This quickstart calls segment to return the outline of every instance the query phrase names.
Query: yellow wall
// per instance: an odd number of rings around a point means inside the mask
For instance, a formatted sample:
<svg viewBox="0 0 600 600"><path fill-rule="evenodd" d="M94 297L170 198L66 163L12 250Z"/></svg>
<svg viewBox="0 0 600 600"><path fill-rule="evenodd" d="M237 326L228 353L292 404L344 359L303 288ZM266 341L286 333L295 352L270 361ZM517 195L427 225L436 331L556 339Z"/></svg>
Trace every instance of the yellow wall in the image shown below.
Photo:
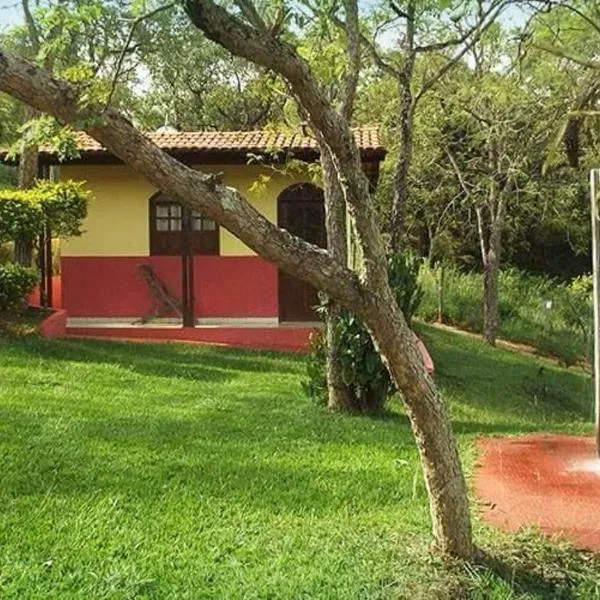
<svg viewBox="0 0 600 600"><path fill-rule="evenodd" d="M82 227L83 236L61 240L61 252L62 256L147 256L149 252L149 224L148 203L150 198L156 191L148 182L125 165L65 165L60 168L60 179L84 180L93 195L88 208L88 216ZM267 168L253 165L203 166L204 172L224 173L224 182L240 190L253 205L272 222L277 222L277 197L283 189L301 179L285 176ZM224 228L220 228L220 254L226 256L241 256L255 253Z"/></svg>

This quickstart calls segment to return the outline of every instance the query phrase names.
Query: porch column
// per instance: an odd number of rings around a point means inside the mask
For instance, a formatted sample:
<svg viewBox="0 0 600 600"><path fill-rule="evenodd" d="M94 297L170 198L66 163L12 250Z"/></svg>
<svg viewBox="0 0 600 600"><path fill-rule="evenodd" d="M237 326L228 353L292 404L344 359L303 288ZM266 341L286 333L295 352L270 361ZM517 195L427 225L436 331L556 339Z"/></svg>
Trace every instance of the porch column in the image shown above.
<svg viewBox="0 0 600 600"><path fill-rule="evenodd" d="M192 220L190 210L184 207L182 217L182 289L182 318L184 327L194 327L195 323L194 304L195 304L194 289L194 258L191 240Z"/></svg>

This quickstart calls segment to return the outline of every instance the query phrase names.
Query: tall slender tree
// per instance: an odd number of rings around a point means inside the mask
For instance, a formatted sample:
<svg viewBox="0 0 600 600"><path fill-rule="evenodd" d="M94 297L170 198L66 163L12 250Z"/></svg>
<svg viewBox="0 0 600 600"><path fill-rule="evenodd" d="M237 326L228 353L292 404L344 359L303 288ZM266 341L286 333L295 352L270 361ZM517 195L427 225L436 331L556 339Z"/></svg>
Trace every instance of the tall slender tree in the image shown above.
<svg viewBox="0 0 600 600"><path fill-rule="evenodd" d="M367 49L375 65L385 74L393 78L397 88L396 130L398 148L394 171L393 197L388 228L391 247L397 250L403 247L406 225L406 214L410 189L410 179L413 156L415 113L422 98L455 67L496 20L511 0L477 0L474 11L472 0L431 1L405 0L401 3L391 0L383 2L383 10L376 14L371 36L362 35L361 40ZM398 41L397 46L390 50L378 42L383 35L387 40L392 32ZM426 60L427 68L420 69L420 61L434 56L439 60ZM458 24L459 33L451 24Z"/></svg>

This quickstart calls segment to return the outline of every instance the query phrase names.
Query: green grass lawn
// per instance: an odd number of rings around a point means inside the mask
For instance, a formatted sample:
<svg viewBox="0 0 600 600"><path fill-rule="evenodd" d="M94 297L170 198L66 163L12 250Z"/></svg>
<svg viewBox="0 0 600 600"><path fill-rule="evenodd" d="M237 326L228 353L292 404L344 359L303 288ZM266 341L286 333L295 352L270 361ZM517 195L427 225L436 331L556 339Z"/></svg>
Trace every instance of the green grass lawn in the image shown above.
<svg viewBox="0 0 600 600"><path fill-rule="evenodd" d="M450 565L428 554L430 524L425 492L409 427L397 401L386 416L374 419L329 414L304 397L300 384L304 372L303 357L186 345L154 345L78 340L52 341L29 337L0 337L0 598L335 598L600 598L599 562L531 534L516 538L499 535L476 522L477 542L492 556L478 565ZM472 340L428 327L419 327L437 365L437 378L449 403L468 470L473 462L473 440L480 434L514 434L531 431L591 432L592 394L589 377L515 354L488 348Z"/></svg>

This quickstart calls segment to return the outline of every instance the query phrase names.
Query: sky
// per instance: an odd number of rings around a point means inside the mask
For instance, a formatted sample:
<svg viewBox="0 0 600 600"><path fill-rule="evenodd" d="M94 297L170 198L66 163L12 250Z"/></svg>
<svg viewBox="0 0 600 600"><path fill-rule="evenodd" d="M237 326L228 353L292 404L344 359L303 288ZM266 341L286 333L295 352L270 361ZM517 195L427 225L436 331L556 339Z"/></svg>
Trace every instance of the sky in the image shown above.
<svg viewBox="0 0 600 600"><path fill-rule="evenodd" d="M23 19L20 0L0 0L0 30L7 28L16 24L22 23ZM511 5L504 13L502 19L507 25L515 26L524 22L524 11L516 5ZM370 0L362 0L368 2Z"/></svg>
<svg viewBox="0 0 600 600"><path fill-rule="evenodd" d="M13 0L0 0L0 30L16 24L22 22L22 15L20 2Z"/></svg>

